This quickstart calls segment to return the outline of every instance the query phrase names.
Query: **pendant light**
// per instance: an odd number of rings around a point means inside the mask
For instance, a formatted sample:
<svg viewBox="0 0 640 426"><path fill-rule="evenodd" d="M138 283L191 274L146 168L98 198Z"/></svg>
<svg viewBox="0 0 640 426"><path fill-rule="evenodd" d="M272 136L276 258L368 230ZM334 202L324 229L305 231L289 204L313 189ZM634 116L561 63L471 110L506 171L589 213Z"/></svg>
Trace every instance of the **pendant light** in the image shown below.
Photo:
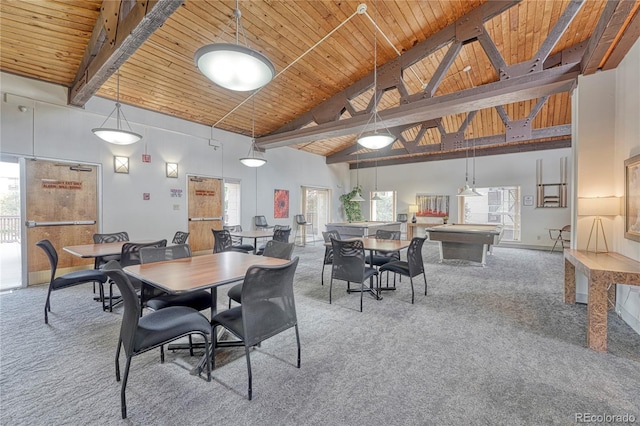
<svg viewBox="0 0 640 426"><path fill-rule="evenodd" d="M468 125L468 121L469 113L465 118L465 123L462 131L463 133L463 138L465 142L465 184L464 188L457 196L461 197L472 196L480 196L480 194L472 190L468 183L468 142L465 137L464 133Z"/></svg>
<svg viewBox="0 0 640 426"><path fill-rule="evenodd" d="M358 153L356 153L356 170L357 180L356 189L360 189L359 182L359 166ZM357 191L355 196L351 198L351 200L349 201L363 202L366 200L361 196L359 192Z"/></svg>
<svg viewBox="0 0 640 426"><path fill-rule="evenodd" d="M194 59L197 67L204 75L216 84L224 88L235 91L251 91L261 88L272 80L275 75L275 68L273 64L265 55L248 47L246 36L241 21L241 14L238 0L236 0L236 7L233 13L233 17L223 32L224 34L231 23L235 19L235 43L215 43L203 46L196 51ZM240 32L244 40L244 45L239 44Z"/></svg>
<svg viewBox="0 0 640 426"><path fill-rule="evenodd" d="M375 170L375 187L374 196L370 199L373 201L382 201L382 199L378 194L378 185L377 187L378 179L378 171L377 173L378 164L377 166L378 161L376 157Z"/></svg>
<svg viewBox="0 0 640 426"><path fill-rule="evenodd" d="M373 107L372 114L369 118L362 131L357 138L357 143L366 148L375 150L383 148L391 144L395 141L396 137L392 135L386 127L383 127L379 132L377 126L378 115L377 108L377 28L377 5L375 6L374 29L374 77L373 88L374 92L373 97ZM364 131L373 119L374 124L373 131L365 132Z"/></svg>
<svg viewBox="0 0 640 426"><path fill-rule="evenodd" d="M251 144L249 150L248 155L239 159L241 163L248 167L257 168L267 163L266 159L264 159L263 154L257 148L255 141L255 97L253 98L252 115L252 135Z"/></svg>
<svg viewBox="0 0 640 426"><path fill-rule="evenodd" d="M142 136L132 131L131 127L128 122L121 109L121 105L119 99L119 83L120 73L118 69L116 73L117 82L116 93L116 103L115 107L99 128L93 128L92 131L98 137L107 142L119 145L127 145L132 144L140 140ZM116 128L111 128L103 127L110 118L116 112ZM123 119L129 129L125 131L122 127L122 121Z"/></svg>
<svg viewBox="0 0 640 426"><path fill-rule="evenodd" d="M473 144L473 171L472 188L472 192L478 196L482 196L482 194L476 191L476 186L475 173L476 167L475 169L476 156L476 152L475 139L474 137Z"/></svg>

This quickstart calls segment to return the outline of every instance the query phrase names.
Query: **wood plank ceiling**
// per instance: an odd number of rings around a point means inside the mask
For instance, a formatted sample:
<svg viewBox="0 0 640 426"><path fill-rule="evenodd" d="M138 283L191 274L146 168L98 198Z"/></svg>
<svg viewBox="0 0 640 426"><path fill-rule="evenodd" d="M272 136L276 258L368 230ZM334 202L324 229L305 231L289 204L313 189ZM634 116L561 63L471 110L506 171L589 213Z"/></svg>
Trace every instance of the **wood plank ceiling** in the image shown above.
<svg viewBox="0 0 640 426"><path fill-rule="evenodd" d="M401 1L366 2L366 13L357 13L360 1L329 1L243 0L239 4L248 45L271 58L279 75L256 94L232 92L218 87L203 76L194 65L194 52L203 45L219 41L230 42L235 27L231 20L236 1L200 0L121 0L1 0L0 5L0 70L69 87L71 104L82 104L93 94L114 100L116 96L115 69L120 68L120 97L123 104L129 104L233 132L250 135L254 116L256 140L261 148L288 146L327 157L327 163L360 161L360 167L421 161L464 156L467 144L475 144L479 155L570 146L571 94L578 75L616 67L640 34L640 0L490 1L475 0ZM373 112L374 51L376 55L377 108L381 122L399 138L393 145L376 153L361 148L354 142Z"/></svg>

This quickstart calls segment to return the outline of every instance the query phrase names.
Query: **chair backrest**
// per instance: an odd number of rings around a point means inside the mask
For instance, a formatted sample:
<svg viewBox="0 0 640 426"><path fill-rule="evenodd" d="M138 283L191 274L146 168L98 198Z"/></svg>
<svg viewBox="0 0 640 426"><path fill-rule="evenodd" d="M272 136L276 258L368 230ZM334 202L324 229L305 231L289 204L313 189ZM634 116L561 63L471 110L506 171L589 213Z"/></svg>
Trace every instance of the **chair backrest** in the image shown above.
<svg viewBox="0 0 640 426"><path fill-rule="evenodd" d="M191 257L192 253L189 244L179 244L166 247L144 247L140 249L139 255L141 264L156 262L175 259Z"/></svg>
<svg viewBox="0 0 640 426"><path fill-rule="evenodd" d="M326 243L331 243L331 239L340 239L340 233L336 230L329 230L331 231L322 232L323 238ZM325 252L323 261L325 265L331 264L333 260L333 250L332 246L325 246Z"/></svg>
<svg viewBox="0 0 640 426"><path fill-rule="evenodd" d="M177 231L174 236L172 240L172 244L186 244L187 241L190 234L191 233L187 232Z"/></svg>
<svg viewBox="0 0 640 426"><path fill-rule="evenodd" d="M58 256L57 252L51 242L47 239L44 239L37 242L36 245L44 251L48 258L50 264L51 270L51 277L50 282L54 281L58 263Z"/></svg>
<svg viewBox="0 0 640 426"><path fill-rule="evenodd" d="M274 231L281 230L289 230L291 229L289 225L274 225L273 228Z"/></svg>
<svg viewBox="0 0 640 426"><path fill-rule="evenodd" d="M283 265L275 266L252 266L247 270L242 287L242 316L245 346L252 346L297 324L297 320L293 288L293 281L299 258L295 256L293 260Z"/></svg>
<svg viewBox="0 0 640 426"><path fill-rule="evenodd" d="M571 232L571 225L565 225L565 226L561 228L561 232Z"/></svg>
<svg viewBox="0 0 640 426"><path fill-rule="evenodd" d="M109 243L116 242L122 242L129 241L129 237L127 232L123 231L121 232L101 234L93 234L93 240L95 244Z"/></svg>
<svg viewBox="0 0 640 426"><path fill-rule="evenodd" d="M393 240L400 240L401 233L400 231L380 230L380 229L376 231L375 239Z"/></svg>
<svg viewBox="0 0 640 426"><path fill-rule="evenodd" d="M422 248L426 238L414 237L411 241L407 251L407 258L409 269L410 277L414 277L424 272L424 266L422 254Z"/></svg>
<svg viewBox="0 0 640 426"><path fill-rule="evenodd" d="M289 238L291 231L290 227L289 229L274 229L274 231L273 240L281 242L288 243L289 242Z"/></svg>
<svg viewBox="0 0 640 426"><path fill-rule="evenodd" d="M307 223L304 215L300 214L296 214L295 217L296 224L301 225L306 225Z"/></svg>
<svg viewBox="0 0 640 426"><path fill-rule="evenodd" d="M290 260L294 249L294 243L288 243L273 240L269 240L266 244L263 252L263 256L283 259Z"/></svg>
<svg viewBox="0 0 640 426"><path fill-rule="evenodd" d="M397 217L396 221L398 222L402 222L403 223L408 221L408 216L407 214L399 213L398 215L397 213Z"/></svg>
<svg viewBox="0 0 640 426"><path fill-rule="evenodd" d="M261 215L259 216L255 216L254 219L254 223L256 228L263 228L268 227L268 224L266 220L265 216Z"/></svg>
<svg viewBox="0 0 640 426"><path fill-rule="evenodd" d="M365 254L362 240L346 240L332 239L333 258L332 267L332 278L351 282L360 283L364 280L365 262Z"/></svg>
<svg viewBox="0 0 640 426"><path fill-rule="evenodd" d="M147 247L166 247L167 241L166 239L148 243L125 243L122 247L120 258L120 265L124 267L132 265L140 264L140 249Z"/></svg>
<svg viewBox="0 0 640 426"><path fill-rule="evenodd" d="M117 285L124 302L124 311L121 326L120 336L126 353L128 356L134 352L134 340L138 326L138 322L140 317L140 305L136 291L132 283L122 269L120 264L117 261L111 260L104 266L103 270L112 281Z"/></svg>
<svg viewBox="0 0 640 426"><path fill-rule="evenodd" d="M226 230L230 232L242 232L242 226L240 225L224 225L222 230ZM242 244L242 237L237 237L231 236L232 241L232 245L238 245Z"/></svg>
<svg viewBox="0 0 640 426"><path fill-rule="evenodd" d="M219 230L211 229L214 237L214 242L213 253L219 253L227 250L232 247L233 243L231 236L229 231L224 229L223 230Z"/></svg>

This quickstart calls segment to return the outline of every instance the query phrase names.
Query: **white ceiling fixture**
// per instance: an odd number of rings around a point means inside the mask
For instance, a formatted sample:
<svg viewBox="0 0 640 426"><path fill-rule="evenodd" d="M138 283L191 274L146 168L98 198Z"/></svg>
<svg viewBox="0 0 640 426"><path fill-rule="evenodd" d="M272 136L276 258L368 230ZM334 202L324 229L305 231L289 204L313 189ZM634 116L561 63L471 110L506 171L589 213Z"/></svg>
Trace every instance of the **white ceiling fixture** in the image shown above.
<svg viewBox="0 0 640 426"><path fill-rule="evenodd" d="M199 70L208 78L216 84L224 88L235 91L253 91L262 87L271 81L275 75L275 68L272 62L264 55L248 46L247 39L241 21L241 14L238 4L238 0L236 0L236 8L233 13L234 17L223 30L223 35L232 22L235 21L235 43L215 43L203 46L195 52L195 63ZM240 32L244 41L244 45L240 44Z"/></svg>
<svg viewBox="0 0 640 426"><path fill-rule="evenodd" d="M116 95L116 103L115 107L99 128L93 128L92 132L101 139L107 142L119 145L128 145L139 141L143 137L139 134L133 132L124 114L121 110L121 105L119 99L119 86L120 72L119 69L116 73L117 80ZM116 128L103 127L110 118L116 112ZM123 119L129 129L129 130L122 129L122 121Z"/></svg>
<svg viewBox="0 0 640 426"><path fill-rule="evenodd" d="M253 99L252 116L252 135L251 144L249 150L248 155L239 159L240 162L246 166L254 168L259 167L263 165L267 162L264 158L262 152L258 150L255 141L255 98Z"/></svg>
<svg viewBox="0 0 640 426"><path fill-rule="evenodd" d="M378 102L377 97L377 33L378 29L377 22L377 5L375 6L374 25L374 62L373 103L373 108L372 113L362 131L357 138L357 143L366 148L375 150L383 148L391 144L395 141L396 137L392 135L386 127L382 127L379 131L377 127L378 115L377 106ZM373 119L373 130L365 132L365 130L369 125ZM366 5L361 5L360 5L359 9L364 6L366 11Z"/></svg>

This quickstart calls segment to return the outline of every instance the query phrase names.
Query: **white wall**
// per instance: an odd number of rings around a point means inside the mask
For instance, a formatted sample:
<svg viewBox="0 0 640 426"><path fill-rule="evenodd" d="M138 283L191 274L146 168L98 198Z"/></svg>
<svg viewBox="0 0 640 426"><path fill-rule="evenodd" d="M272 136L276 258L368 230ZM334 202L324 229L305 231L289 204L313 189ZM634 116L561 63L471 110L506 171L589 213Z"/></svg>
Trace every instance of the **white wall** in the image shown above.
<svg viewBox="0 0 640 426"><path fill-rule="evenodd" d="M134 131L143 135L143 140L133 145L119 146L103 142L91 133L92 128L99 127L114 107L114 101L94 97L82 108L66 107L66 91L57 86L0 72L2 96L0 122L0 153L20 156L90 163L102 165L102 232L127 230L132 239L170 238L176 230L187 229L186 174L240 179L242 187L242 226L251 230L253 215L264 214L270 223L293 224L293 216L300 211L300 184L332 189L332 214L340 219L339 187L348 186L348 170L345 164L328 167L323 157L287 148L266 151L267 165L257 169L246 168L237 160L247 154L250 144L250 138L235 134L125 105L122 108ZM290 189L290 218L274 221L273 216L273 189ZM116 174L113 170L113 155L129 156L130 160L130 174ZM179 166L179 179L172 179L165 177L165 162L177 162ZM183 198L172 198L169 191L174 188L183 190ZM152 158L152 163L142 163L144 149ZM142 195L146 192L150 193L150 201L144 201ZM19 105L28 106L25 112L20 111ZM210 145L212 135L217 149ZM115 119L105 125L115 126Z"/></svg>
<svg viewBox="0 0 640 426"><path fill-rule="evenodd" d="M575 143L574 148L575 179L576 195L580 197L624 196L624 160L640 153L640 86L638 78L640 74L640 42L638 41L616 69L580 78L573 98ZM617 252L636 260L640 260L640 243L624 238L624 216L602 218L610 251ZM616 312L640 334L640 287L617 285ZM575 216L576 225L574 243L574 248L585 249L594 217ZM577 276L577 300L586 301L587 286L585 277Z"/></svg>
<svg viewBox="0 0 640 426"><path fill-rule="evenodd" d="M394 166L378 167L378 191L398 190L398 213L408 212L408 204L415 204L415 197L418 193L450 195L450 223L458 223L458 188L463 187L465 182L465 158ZM485 187L512 185L518 185L521 189L521 204L523 196L536 196L536 160L541 158L543 166L543 183L558 183L560 178L560 158L565 157L571 158L571 148L522 153L498 155L476 158L476 187ZM571 208L536 208L534 200L534 206L522 206L522 240L512 245L531 247L548 247L553 244L549 238L548 228L559 228L570 223ZM359 169L359 182L363 189L363 196L368 199L368 194L375 189L375 168ZM369 218L369 202L363 202L361 207L365 218ZM469 184L472 179L472 162L470 158L469 163ZM356 170L351 170L351 179L355 186Z"/></svg>

